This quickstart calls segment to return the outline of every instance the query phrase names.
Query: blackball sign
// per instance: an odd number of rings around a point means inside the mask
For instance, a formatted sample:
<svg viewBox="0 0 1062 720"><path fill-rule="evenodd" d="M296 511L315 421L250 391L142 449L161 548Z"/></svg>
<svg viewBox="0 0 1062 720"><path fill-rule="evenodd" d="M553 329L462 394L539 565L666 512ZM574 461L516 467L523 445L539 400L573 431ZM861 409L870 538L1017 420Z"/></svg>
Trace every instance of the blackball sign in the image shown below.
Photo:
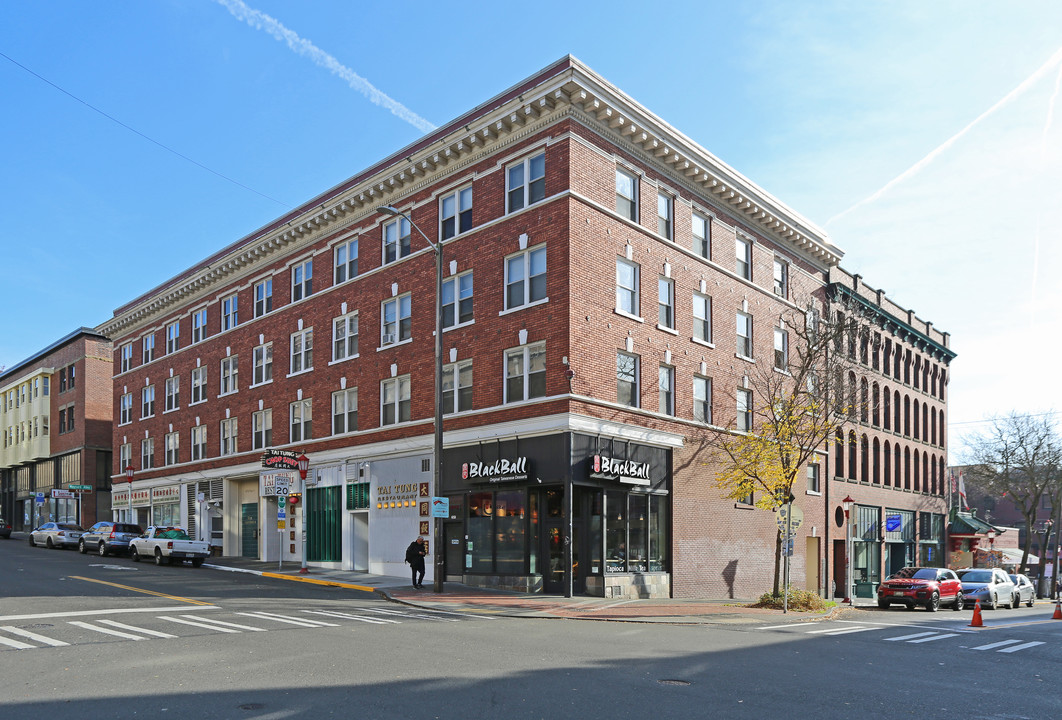
<svg viewBox="0 0 1062 720"><path fill-rule="evenodd" d="M646 485L650 484L650 463L616 459L601 455L593 455L592 474L600 477L617 478L622 482L633 484Z"/></svg>
<svg viewBox="0 0 1062 720"><path fill-rule="evenodd" d="M492 463L468 462L462 464L462 479L471 480L479 479L494 483L498 482L524 480L528 479L528 461L526 457L517 457L510 459L500 459Z"/></svg>

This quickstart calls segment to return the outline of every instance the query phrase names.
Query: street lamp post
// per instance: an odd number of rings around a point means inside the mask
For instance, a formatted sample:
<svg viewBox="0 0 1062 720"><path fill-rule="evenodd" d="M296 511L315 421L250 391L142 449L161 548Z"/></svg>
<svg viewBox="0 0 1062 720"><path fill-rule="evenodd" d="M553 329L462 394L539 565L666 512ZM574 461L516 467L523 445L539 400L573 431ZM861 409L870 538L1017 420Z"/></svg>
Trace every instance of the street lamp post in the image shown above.
<svg viewBox="0 0 1062 720"><path fill-rule="evenodd" d="M304 506L302 511L303 515L301 535L301 566L299 574L308 574L306 541L307 535L307 514ZM301 490L303 494L302 503L306 502L306 481L309 465L309 459L303 452L296 458L301 481ZM283 554L282 546L281 548L281 559Z"/></svg>
<svg viewBox="0 0 1062 720"><path fill-rule="evenodd" d="M128 486L127 499L126 522L133 522L132 511L132 499L131 484L133 480L134 472L134 467L130 464L125 467L124 469Z"/></svg>
<svg viewBox="0 0 1062 720"><path fill-rule="evenodd" d="M413 221L409 215L389 205L377 208L378 213L403 218L424 238L435 254L436 285L435 290L435 341L434 352L435 356L434 381L435 388L434 411L433 472L429 506L434 507L434 497L441 492L440 477L443 443L443 394L442 309L443 255L441 242L433 242ZM437 593L443 592L443 571L442 523L432 517L433 528L434 566L433 591Z"/></svg>
<svg viewBox="0 0 1062 720"><path fill-rule="evenodd" d="M852 561L852 538L850 513L854 500L848 494L842 502L845 520L845 531L846 535L845 542L845 597L843 603L854 604L852 598L852 569L851 565Z"/></svg>

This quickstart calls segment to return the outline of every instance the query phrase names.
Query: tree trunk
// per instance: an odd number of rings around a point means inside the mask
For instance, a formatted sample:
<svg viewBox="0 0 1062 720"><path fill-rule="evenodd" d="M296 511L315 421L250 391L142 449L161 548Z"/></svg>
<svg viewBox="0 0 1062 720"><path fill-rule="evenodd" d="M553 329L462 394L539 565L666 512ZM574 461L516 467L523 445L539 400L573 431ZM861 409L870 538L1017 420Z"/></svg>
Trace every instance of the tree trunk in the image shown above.
<svg viewBox="0 0 1062 720"><path fill-rule="evenodd" d="M780 576L781 560L782 538L781 528L776 534L776 543L774 563L773 597L780 597Z"/></svg>

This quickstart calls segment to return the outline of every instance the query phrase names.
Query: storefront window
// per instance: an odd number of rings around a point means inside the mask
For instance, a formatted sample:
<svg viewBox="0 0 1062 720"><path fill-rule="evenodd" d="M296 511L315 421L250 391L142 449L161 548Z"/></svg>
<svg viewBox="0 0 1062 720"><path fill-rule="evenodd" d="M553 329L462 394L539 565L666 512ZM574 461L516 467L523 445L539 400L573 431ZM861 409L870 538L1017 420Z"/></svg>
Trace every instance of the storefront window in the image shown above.
<svg viewBox="0 0 1062 720"><path fill-rule="evenodd" d="M602 570L603 530L603 491L588 492L590 497L589 502L590 506L589 512L590 574L601 574Z"/></svg>
<svg viewBox="0 0 1062 720"><path fill-rule="evenodd" d="M626 538L626 493L618 491L608 491L606 502L606 573L625 572L627 555Z"/></svg>
<svg viewBox="0 0 1062 720"><path fill-rule="evenodd" d="M546 503L547 503L546 511L549 518L562 518L564 514L563 509L563 504L564 496L562 491L554 490L549 490L547 493Z"/></svg>
<svg viewBox="0 0 1062 720"><path fill-rule="evenodd" d="M179 503L170 503L154 506L152 514L153 518L153 525L160 526L176 526L180 525Z"/></svg>
<svg viewBox="0 0 1062 720"><path fill-rule="evenodd" d="M530 524L529 549L530 562L529 573L534 574L539 573L539 548L540 532L538 502L538 493L531 493L529 500Z"/></svg>
<svg viewBox="0 0 1062 720"><path fill-rule="evenodd" d="M524 527L525 516L524 491L498 492L494 504L495 512L496 552L497 573L513 575L522 575L524 571L524 561L526 545Z"/></svg>
<svg viewBox="0 0 1062 720"><path fill-rule="evenodd" d="M628 571L633 572L643 572L647 571L648 541L648 496L631 494L628 499L629 509L629 530Z"/></svg>
<svg viewBox="0 0 1062 720"><path fill-rule="evenodd" d="M668 508L667 497L655 496L649 496L650 517L649 540L649 571L654 572L664 571L667 564L667 512Z"/></svg>
<svg viewBox="0 0 1062 720"><path fill-rule="evenodd" d="M493 568L493 552L491 539L494 508L493 503L493 493L473 493L469 498L469 508L467 548L466 553L466 571L474 573L490 573Z"/></svg>

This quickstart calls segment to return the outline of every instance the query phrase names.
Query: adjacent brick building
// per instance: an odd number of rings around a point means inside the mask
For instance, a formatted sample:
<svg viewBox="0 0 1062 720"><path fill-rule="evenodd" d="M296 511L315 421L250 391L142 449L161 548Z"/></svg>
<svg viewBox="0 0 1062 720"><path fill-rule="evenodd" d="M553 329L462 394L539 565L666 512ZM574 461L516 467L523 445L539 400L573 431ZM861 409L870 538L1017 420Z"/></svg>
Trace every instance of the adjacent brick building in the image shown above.
<svg viewBox="0 0 1062 720"><path fill-rule="evenodd" d="M785 338L777 318L814 300L828 314L832 297L846 293L874 310L876 350L933 371L934 396L909 374L887 384L934 410L935 436L855 416L852 432L913 450L926 469L900 476L830 475L826 454L796 502L805 511L793 561L793 584L828 593L837 559L835 509L849 492L885 518L899 511L904 534L914 528L906 512L943 513L943 482L930 481L943 454L947 337L838 269L841 253L822 231L569 56L116 310L99 330L114 339L115 481L132 474L130 487L115 492L115 516L146 522L181 522L228 554L401 574L404 548L417 534L432 537L431 496L450 499L442 529L446 577L480 585L613 596L757 596L770 586L776 520L772 515L720 497L704 442L739 418L751 368L771 362ZM439 489L432 488L435 254L420 232L443 246L445 448ZM266 449L310 458L310 475L294 517L280 493L301 488L297 472L262 468ZM886 375L867 355L867 378ZM415 223L377 210L392 205Z"/></svg>
<svg viewBox="0 0 1062 720"><path fill-rule="evenodd" d="M108 339L89 328L80 328L0 374L0 513L17 530L30 530L45 521L77 522L86 526L111 517L110 503L111 443L112 432L111 363L112 348ZM71 486L89 486L91 490L71 490Z"/></svg>

